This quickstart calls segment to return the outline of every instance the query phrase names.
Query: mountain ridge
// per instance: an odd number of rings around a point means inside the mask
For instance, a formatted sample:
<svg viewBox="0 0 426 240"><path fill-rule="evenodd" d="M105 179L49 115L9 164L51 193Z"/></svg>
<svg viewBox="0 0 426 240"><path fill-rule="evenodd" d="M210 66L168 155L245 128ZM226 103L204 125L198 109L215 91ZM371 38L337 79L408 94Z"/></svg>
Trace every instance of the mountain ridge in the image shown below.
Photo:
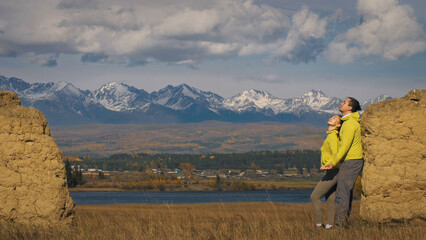
<svg viewBox="0 0 426 240"><path fill-rule="evenodd" d="M192 87L186 84L175 86L169 85L157 91L150 92L122 83L112 82L103 85L94 91L82 90L67 82L28 83L21 79L12 77L8 78L0 75L0 90L16 92L19 96L24 106L37 108L43 112L50 123L54 125L67 125L97 123L177 123L197 122L211 120L238 122L276 121L288 123L307 123L315 125L321 125L329 118L330 114L337 114L342 99L326 96L320 89L313 89L299 97L285 99L276 97L266 91L253 89L244 91L230 98L224 98L217 94ZM361 105L365 107L372 103L392 98L384 94L367 101Z"/></svg>

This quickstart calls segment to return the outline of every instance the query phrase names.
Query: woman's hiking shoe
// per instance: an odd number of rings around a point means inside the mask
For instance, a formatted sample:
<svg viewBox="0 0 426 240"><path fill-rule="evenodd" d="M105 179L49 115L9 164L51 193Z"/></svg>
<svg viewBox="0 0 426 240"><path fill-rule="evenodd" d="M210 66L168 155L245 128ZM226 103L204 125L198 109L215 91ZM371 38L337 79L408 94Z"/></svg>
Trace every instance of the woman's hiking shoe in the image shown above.
<svg viewBox="0 0 426 240"><path fill-rule="evenodd" d="M323 227L326 229L332 229L333 227L333 225L327 224Z"/></svg>

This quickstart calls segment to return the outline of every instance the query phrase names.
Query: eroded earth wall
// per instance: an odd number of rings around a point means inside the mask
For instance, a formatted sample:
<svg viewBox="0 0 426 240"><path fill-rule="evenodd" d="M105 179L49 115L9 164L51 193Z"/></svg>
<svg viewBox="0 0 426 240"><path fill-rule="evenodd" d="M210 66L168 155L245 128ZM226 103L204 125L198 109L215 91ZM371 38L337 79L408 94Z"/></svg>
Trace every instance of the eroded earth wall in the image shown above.
<svg viewBox="0 0 426 240"><path fill-rule="evenodd" d="M366 108L361 119L362 135L365 162L362 179L363 191L361 202L361 216L374 221L382 222L407 220L415 218L426 219L426 99L426 90L412 90L406 96L373 104Z"/></svg>
<svg viewBox="0 0 426 240"><path fill-rule="evenodd" d="M22 223L63 223L68 224L73 221L74 213L74 203L69 194L66 184L65 168L62 159L62 153L51 136L48 124L42 113L35 109L31 109L20 106L20 101L17 95L11 92L0 91L0 220Z"/></svg>

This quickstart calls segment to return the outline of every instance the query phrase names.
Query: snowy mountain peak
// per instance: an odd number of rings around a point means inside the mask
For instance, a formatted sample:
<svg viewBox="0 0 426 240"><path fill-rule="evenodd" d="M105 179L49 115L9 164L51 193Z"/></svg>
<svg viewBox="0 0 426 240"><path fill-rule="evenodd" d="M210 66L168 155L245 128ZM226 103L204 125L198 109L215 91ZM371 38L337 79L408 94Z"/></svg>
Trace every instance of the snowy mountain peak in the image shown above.
<svg viewBox="0 0 426 240"><path fill-rule="evenodd" d="M186 84L182 84L178 86L177 85L177 89L185 96L195 99L197 99L198 96L199 98L202 93L202 91L198 89L191 87Z"/></svg>
<svg viewBox="0 0 426 240"><path fill-rule="evenodd" d="M362 103L361 106L362 110L366 109L365 108L373 103L377 103L381 101L392 99L393 98L385 94L382 94L378 96L378 97L370 99Z"/></svg>
<svg viewBox="0 0 426 240"><path fill-rule="evenodd" d="M322 97L326 97L326 96L321 90L317 89L313 89L303 95L302 97L311 97L315 98Z"/></svg>
<svg viewBox="0 0 426 240"><path fill-rule="evenodd" d="M378 102L380 101L392 99L392 97L388 95L384 94L382 94L377 97L370 100L368 100L374 102Z"/></svg>
<svg viewBox="0 0 426 240"><path fill-rule="evenodd" d="M12 91L18 93L18 94L31 86L30 84L20 79L11 77L12 78L7 78L3 76L0 75L0 89L8 91Z"/></svg>
<svg viewBox="0 0 426 240"><path fill-rule="evenodd" d="M210 110L216 112L222 105L223 98L216 94L209 92L205 92L198 89L190 86L186 84L182 84L175 87L170 85L162 89L157 92L152 92L151 97L153 103L165 106L172 109L177 110L182 110L187 109L195 104L201 105Z"/></svg>
<svg viewBox="0 0 426 240"><path fill-rule="evenodd" d="M51 90L53 92L60 92L69 96L77 96L79 97L84 95L82 91L79 89L75 87L70 83L65 82L61 81L52 85Z"/></svg>
<svg viewBox="0 0 426 240"><path fill-rule="evenodd" d="M190 86L184 83L177 86L168 85L168 86L164 88L155 93L157 93L160 95L168 95L170 94L175 95L179 95L187 97L194 99L196 99L203 96L203 95L207 93L208 94L207 92L204 92L196 88Z"/></svg>
<svg viewBox="0 0 426 240"><path fill-rule="evenodd" d="M174 88L181 89L186 89L184 88L189 89L196 89L190 86L185 83L183 83L179 85ZM172 85L171 87L173 87Z"/></svg>
<svg viewBox="0 0 426 240"><path fill-rule="evenodd" d="M60 91L69 85L72 85L63 81L61 81L56 83L52 86L52 90L55 91Z"/></svg>
<svg viewBox="0 0 426 240"><path fill-rule="evenodd" d="M282 104L283 100L275 97L265 91L261 91L253 89L250 90L245 91L235 96L225 100L223 103L225 108L235 111L241 112L246 111L252 111L258 109L272 109L277 114L277 105Z"/></svg>
<svg viewBox="0 0 426 240"><path fill-rule="evenodd" d="M149 94L143 90L140 90L122 83L112 82L103 85L97 90L93 91L90 95L92 101L99 104L103 106L107 109L114 111L127 111L134 110L145 105L149 100Z"/></svg>
<svg viewBox="0 0 426 240"><path fill-rule="evenodd" d="M252 89L248 91L244 91L243 90L242 95L249 96L257 98L275 98L269 92L261 90Z"/></svg>
<svg viewBox="0 0 426 240"><path fill-rule="evenodd" d="M276 98L269 93L268 92L254 89L250 89L252 90L248 90L244 91L237 95L231 98L232 99L237 99L244 100L242 99L252 100L271 99L272 99Z"/></svg>
<svg viewBox="0 0 426 240"><path fill-rule="evenodd" d="M95 91L104 92L108 92L117 91L118 89L122 90L126 90L127 88L128 87L124 84L115 82L111 82L103 85L97 90Z"/></svg>
<svg viewBox="0 0 426 240"><path fill-rule="evenodd" d="M326 96L320 89L314 89L300 96L286 99L275 97L268 92L254 89L244 91L230 98L225 99L215 93L203 91L185 84L174 86L170 85L156 92L148 93L143 90L121 83L113 82L105 84L95 91L81 90L66 82L32 83L31 84L16 78L7 78L0 75L0 90L17 92L24 106L38 108L48 115L52 119L59 119L55 124L70 124L92 122L120 123L125 122L185 122L211 120L233 121L284 121L311 122L323 124L330 114L338 113L339 105L343 100L338 98ZM383 94L362 104L363 109L370 104L392 98Z"/></svg>
<svg viewBox="0 0 426 240"><path fill-rule="evenodd" d="M314 90L314 89L302 95L303 96L299 99L302 101L303 105L308 106L311 110L327 112L328 113L337 113L338 106L341 101L340 99L326 96L320 89Z"/></svg>
<svg viewBox="0 0 426 240"><path fill-rule="evenodd" d="M231 110L240 112L247 111L260 111L258 110L267 111L271 111L275 114L284 113L300 114L302 112L317 111L329 113L335 112L337 111L340 100L336 98L327 97L321 90L312 90L304 94L300 98L281 99L273 96L267 92L252 89L252 90L242 92L242 93L224 101L224 106Z"/></svg>
<svg viewBox="0 0 426 240"><path fill-rule="evenodd" d="M144 95L148 94L145 90L136 88L123 83L111 82L101 86L99 89L94 91L94 92L106 94L112 94L117 96L119 95L140 94L144 94Z"/></svg>

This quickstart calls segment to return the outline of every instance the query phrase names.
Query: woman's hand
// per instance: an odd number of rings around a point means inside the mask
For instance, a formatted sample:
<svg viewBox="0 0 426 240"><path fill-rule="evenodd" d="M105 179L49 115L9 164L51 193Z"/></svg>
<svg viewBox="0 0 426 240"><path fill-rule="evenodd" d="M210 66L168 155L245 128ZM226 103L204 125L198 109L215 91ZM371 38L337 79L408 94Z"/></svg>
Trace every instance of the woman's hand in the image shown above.
<svg viewBox="0 0 426 240"><path fill-rule="evenodd" d="M320 170L329 170L333 168L334 167L333 163L330 163L326 165L320 167Z"/></svg>

